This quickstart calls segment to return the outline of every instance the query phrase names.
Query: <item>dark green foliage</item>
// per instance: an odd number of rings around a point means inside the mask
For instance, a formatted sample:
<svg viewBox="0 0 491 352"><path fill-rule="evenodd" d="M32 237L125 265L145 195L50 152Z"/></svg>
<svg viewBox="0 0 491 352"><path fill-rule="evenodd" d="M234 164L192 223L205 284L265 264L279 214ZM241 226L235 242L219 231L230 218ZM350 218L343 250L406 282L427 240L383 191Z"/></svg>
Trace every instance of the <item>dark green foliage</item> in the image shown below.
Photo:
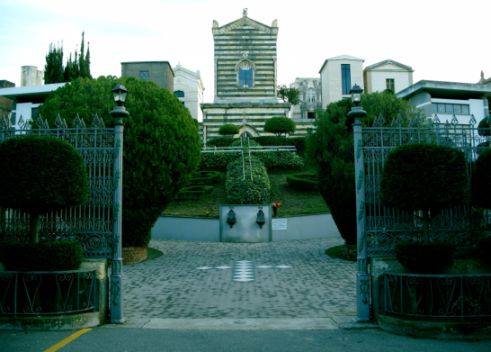
<svg viewBox="0 0 491 352"><path fill-rule="evenodd" d="M388 206L406 210L422 210L426 212L437 212L441 209L461 204L468 199L468 179L464 154L459 150L444 146L425 144L413 144L398 147L391 152L386 160L381 183L381 199Z"/></svg>
<svg viewBox="0 0 491 352"><path fill-rule="evenodd" d="M314 191L318 190L318 177L316 173L307 172L295 173L297 174L288 175L286 179L289 187L296 190L301 191Z"/></svg>
<svg viewBox="0 0 491 352"><path fill-rule="evenodd" d="M411 242L407 243L399 243L396 247L396 256L398 260L408 272L415 273L428 273L435 274L442 273L451 266L454 260L455 247L450 244L446 243Z"/></svg>
<svg viewBox="0 0 491 352"><path fill-rule="evenodd" d="M212 170L225 171L227 167L228 163L237 159L240 157L240 154L230 153L226 153L218 152L216 153L205 153L201 154L201 158L200 169L203 170Z"/></svg>
<svg viewBox="0 0 491 352"><path fill-rule="evenodd" d="M219 134L225 136L229 136L234 135L239 133L239 128L237 125L231 124L225 124L219 127Z"/></svg>
<svg viewBox="0 0 491 352"><path fill-rule="evenodd" d="M11 244L4 244L0 245L0 260L5 266L7 270L16 271L44 271L73 270L78 269L82 261L83 253L81 246L77 241L69 240L57 240L55 241L47 241L34 244L15 243Z"/></svg>
<svg viewBox="0 0 491 352"><path fill-rule="evenodd" d="M284 102L288 102L292 105L297 105L300 101L300 97L299 99L300 92L298 89L294 88L289 88L285 86L281 86L278 91L278 97L282 99Z"/></svg>
<svg viewBox="0 0 491 352"><path fill-rule="evenodd" d="M191 178L186 186L181 189L177 195L176 200L198 200L205 194L212 191L214 189L213 185L223 182L223 175L221 172L213 171L197 171Z"/></svg>
<svg viewBox="0 0 491 352"><path fill-rule="evenodd" d="M319 176L319 190L330 209L334 220L344 240L349 244L356 244L356 215L353 141L352 128L353 121L347 119L347 114L351 107L351 100L346 99L329 105L324 112L320 111L316 122L316 130L307 138L307 149L306 153L311 163L317 167ZM362 96L362 107L368 114L363 124L370 126L378 115L383 115L388 126L399 114L405 124L410 119L421 118L421 114L406 102L398 98L393 94L373 93Z"/></svg>
<svg viewBox="0 0 491 352"><path fill-rule="evenodd" d="M211 139L207 141L207 147L215 147L213 146L220 147L227 147L231 145L234 140L233 138L230 138L230 136L226 136L228 137L218 137Z"/></svg>
<svg viewBox="0 0 491 352"><path fill-rule="evenodd" d="M229 164L227 168L226 183L227 202L234 204L262 204L269 203L270 199L270 181L266 169L260 160L253 157L249 163L248 156L243 167L242 159L239 159ZM244 172L244 167L245 165L245 175Z"/></svg>
<svg viewBox="0 0 491 352"><path fill-rule="evenodd" d="M261 136L253 138L261 145L266 146L295 146L298 154L303 155L305 148L305 137L291 137L287 138L284 136Z"/></svg>
<svg viewBox="0 0 491 352"><path fill-rule="evenodd" d="M70 54L65 67L64 72L64 80L65 82L69 82L75 79L80 76L79 66L78 65L76 61L77 61L77 54L75 51L75 61L72 60L72 56L70 52Z"/></svg>
<svg viewBox="0 0 491 352"><path fill-rule="evenodd" d="M279 136L283 134L292 134L295 130L295 122L291 119L287 117L283 116L276 116L266 120L264 127L264 131L275 134Z"/></svg>
<svg viewBox="0 0 491 352"><path fill-rule="evenodd" d="M86 170L81 154L72 146L63 140L52 137L34 136L16 137L0 143L0 195L0 207L19 209L31 215L31 233L33 242L38 242L38 216L48 212L69 206L79 205L88 199L88 179Z"/></svg>
<svg viewBox="0 0 491 352"><path fill-rule="evenodd" d="M490 267L491 267L491 237L486 237L482 239L481 239L478 246L479 256L482 262L486 265Z"/></svg>
<svg viewBox="0 0 491 352"><path fill-rule="evenodd" d="M45 84L64 82L63 55L63 46L58 47L51 43L49 47L49 50L45 58L46 61L44 71L44 78Z"/></svg>
<svg viewBox="0 0 491 352"><path fill-rule="evenodd" d="M293 152L263 152L259 153L256 153L255 156L262 161L268 170L275 170L279 169L290 170L299 170L304 167L304 163L302 158L297 154Z"/></svg>
<svg viewBox="0 0 491 352"><path fill-rule="evenodd" d="M357 249L355 245L350 245L342 244L344 245L340 245L328 248L325 250L325 254L331 257L349 261L356 262L357 260Z"/></svg>
<svg viewBox="0 0 491 352"><path fill-rule="evenodd" d="M126 106L131 116L125 121L124 143L123 212L123 245L128 246L145 246L148 242L152 226L169 202L187 181L199 163L200 149L198 130L189 112L174 95L151 82L138 80L130 78L117 80L111 77L101 77L95 80L78 79L58 90L42 105L40 113L48 120L50 124L54 122L58 113L67 119L69 125L77 113L88 125L96 112L104 120L107 126L112 126L113 122L109 113L114 105L111 90L118 82L124 84L128 90Z"/></svg>
<svg viewBox="0 0 491 352"><path fill-rule="evenodd" d="M474 205L487 209L491 208L491 148L485 148L480 154L475 164L474 171L472 177L472 201Z"/></svg>
<svg viewBox="0 0 491 352"><path fill-rule="evenodd" d="M239 139L234 139L230 146L237 147L241 147L239 146L246 147L255 147L260 145L254 140L249 138L244 138L246 139L237 138Z"/></svg>
<svg viewBox="0 0 491 352"><path fill-rule="evenodd" d="M490 136L491 134L491 120L490 122L491 117L489 116L480 121L478 125L478 134L482 136Z"/></svg>

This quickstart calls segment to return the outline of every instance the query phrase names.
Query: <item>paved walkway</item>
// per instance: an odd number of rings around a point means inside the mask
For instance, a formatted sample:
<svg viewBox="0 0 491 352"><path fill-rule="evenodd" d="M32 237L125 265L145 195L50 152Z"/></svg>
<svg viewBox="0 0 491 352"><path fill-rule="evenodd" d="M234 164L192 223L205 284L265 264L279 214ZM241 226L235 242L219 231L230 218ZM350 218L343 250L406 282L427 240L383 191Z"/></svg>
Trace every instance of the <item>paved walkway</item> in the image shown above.
<svg viewBox="0 0 491 352"><path fill-rule="evenodd" d="M334 238L330 240L312 240L247 244L187 242L183 241L154 241L149 245L162 251L162 257L139 264L124 267L124 288L125 314L130 325L142 319L197 318L324 318L335 316L355 316L355 264L327 257L323 252L327 247L341 243L341 239Z"/></svg>

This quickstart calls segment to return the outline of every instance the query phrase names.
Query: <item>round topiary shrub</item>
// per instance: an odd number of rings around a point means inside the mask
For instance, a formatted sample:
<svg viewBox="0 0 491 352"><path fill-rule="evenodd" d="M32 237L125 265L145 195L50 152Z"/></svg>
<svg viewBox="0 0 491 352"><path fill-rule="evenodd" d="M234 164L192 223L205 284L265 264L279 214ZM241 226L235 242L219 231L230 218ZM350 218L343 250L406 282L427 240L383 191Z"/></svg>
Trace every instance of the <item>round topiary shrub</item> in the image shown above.
<svg viewBox="0 0 491 352"><path fill-rule="evenodd" d="M22 243L8 244L4 244L0 246L0 260L5 266L7 270L16 271L51 271L74 270L78 269L82 261L83 253L81 246L77 241L71 240L58 240L54 241L45 241L37 243L26 244Z"/></svg>
<svg viewBox="0 0 491 352"><path fill-rule="evenodd" d="M491 117L489 116L480 121L478 125L478 134L482 136L490 136L491 134L491 120L490 122Z"/></svg>
<svg viewBox="0 0 491 352"><path fill-rule="evenodd" d="M225 189L226 188L227 201L232 204L262 204L269 203L270 199L270 181L266 169L261 161L253 156L249 162L249 157L246 157L244 166L241 158L230 163L227 168L226 181Z"/></svg>
<svg viewBox="0 0 491 352"><path fill-rule="evenodd" d="M150 239L150 232L153 225L168 204L187 181L199 164L200 156L200 144L197 126L186 108L173 94L151 82L130 78L117 80L113 77L100 77L96 80L76 79L58 90L40 107L40 114L53 125L58 114L65 118L70 126L77 113L89 126L96 113L102 118L107 126L113 126L113 119L109 113L114 105L111 89L118 83L123 83L128 90L126 106L130 114L125 121L123 167L123 246L146 246Z"/></svg>
<svg viewBox="0 0 491 352"><path fill-rule="evenodd" d="M225 124L221 126L220 125L219 131L218 131L220 135L227 136L232 136L239 133L239 127L233 124Z"/></svg>
<svg viewBox="0 0 491 352"><path fill-rule="evenodd" d="M292 134L295 130L295 123L292 119L282 116L276 116L278 117L273 117L267 120L266 121L264 127L264 131L275 134L279 136L283 134Z"/></svg>
<svg viewBox="0 0 491 352"><path fill-rule="evenodd" d="M88 178L86 169L81 155L75 148L65 141L53 137L39 136L26 136L13 138L0 143L0 192L0 207L7 208L20 209L30 215L30 233L32 242L39 242L39 216L68 206L80 205L88 199Z"/></svg>
<svg viewBox="0 0 491 352"><path fill-rule="evenodd" d="M472 200L473 204L479 207L488 209L491 208L491 149L488 148L483 149L475 163L474 170L472 177Z"/></svg>

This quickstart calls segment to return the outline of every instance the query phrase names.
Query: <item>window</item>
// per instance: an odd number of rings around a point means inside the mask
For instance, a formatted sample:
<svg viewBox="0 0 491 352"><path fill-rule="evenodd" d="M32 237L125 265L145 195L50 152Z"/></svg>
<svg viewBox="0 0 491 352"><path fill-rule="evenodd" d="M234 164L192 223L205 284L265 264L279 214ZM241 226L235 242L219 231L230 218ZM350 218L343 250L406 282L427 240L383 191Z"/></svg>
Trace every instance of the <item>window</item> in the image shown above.
<svg viewBox="0 0 491 352"><path fill-rule="evenodd" d="M149 80L150 76L149 75L149 71L147 70L140 70L139 72L139 76L141 80Z"/></svg>
<svg viewBox="0 0 491 352"><path fill-rule="evenodd" d="M341 68L342 88L342 94L345 95L349 95L349 93L351 89L351 79L350 64L341 64Z"/></svg>
<svg viewBox="0 0 491 352"><path fill-rule="evenodd" d="M387 78L386 81L386 90L393 92L395 92L395 82L393 78Z"/></svg>
<svg viewBox="0 0 491 352"><path fill-rule="evenodd" d="M470 115L469 105L465 104L457 104L437 103L432 103L432 109L433 113L440 114L445 114L466 115Z"/></svg>
<svg viewBox="0 0 491 352"><path fill-rule="evenodd" d="M176 90L175 92L174 90L174 95L178 98L184 98L185 96L185 95L184 91L180 90Z"/></svg>
<svg viewBox="0 0 491 352"><path fill-rule="evenodd" d="M252 88L253 86L253 67L251 63L247 61L244 61L239 64L238 69L238 81L239 87L244 88Z"/></svg>

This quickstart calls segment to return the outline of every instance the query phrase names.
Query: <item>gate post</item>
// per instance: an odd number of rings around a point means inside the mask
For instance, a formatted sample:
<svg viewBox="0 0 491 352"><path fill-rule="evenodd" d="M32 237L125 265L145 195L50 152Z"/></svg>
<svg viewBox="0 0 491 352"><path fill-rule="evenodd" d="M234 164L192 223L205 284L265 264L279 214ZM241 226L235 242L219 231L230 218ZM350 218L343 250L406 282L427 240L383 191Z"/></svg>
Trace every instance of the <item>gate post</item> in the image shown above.
<svg viewBox="0 0 491 352"><path fill-rule="evenodd" d="M124 130L123 119L129 115L128 111L124 108L124 103L127 93L126 89L123 85L119 84L112 90L116 105L110 113L114 120L115 125L114 130L114 141L115 151L113 175L114 179L113 225L113 255L111 269L110 296L110 319L112 323L120 324L124 322L123 309L122 284L122 195L123 187L122 183L123 169L123 134Z"/></svg>
<svg viewBox="0 0 491 352"><path fill-rule="evenodd" d="M357 318L361 321L366 321L370 320L369 276L368 273L368 263L366 243L365 220L365 183L364 164L362 134L362 125L360 119L356 118L353 128L354 141L355 171L356 203L357 240L357 264L356 285L357 307Z"/></svg>

